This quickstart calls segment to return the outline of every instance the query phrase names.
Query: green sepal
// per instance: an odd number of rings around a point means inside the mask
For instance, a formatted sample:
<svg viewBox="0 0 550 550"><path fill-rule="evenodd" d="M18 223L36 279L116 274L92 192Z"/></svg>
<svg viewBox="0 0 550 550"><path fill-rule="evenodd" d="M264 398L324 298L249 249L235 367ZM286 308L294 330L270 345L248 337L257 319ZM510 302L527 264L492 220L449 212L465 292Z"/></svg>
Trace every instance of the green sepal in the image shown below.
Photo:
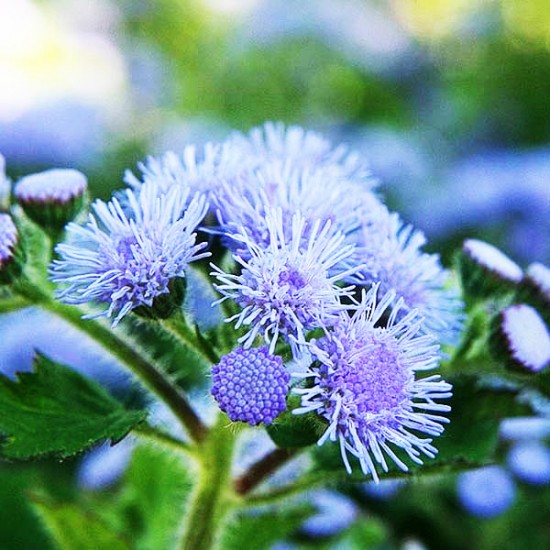
<svg viewBox="0 0 550 550"><path fill-rule="evenodd" d="M129 550L134 547L132 543L130 533L124 535L116 531L94 511L85 509L71 503L60 503L41 495L31 495L31 502L35 511L41 519L51 537L56 542L56 548L63 550L72 550L77 548L83 550L92 550L100 548L107 548L111 550Z"/></svg>
<svg viewBox="0 0 550 550"><path fill-rule="evenodd" d="M49 201L37 200L33 201L31 200L19 201L19 203L29 218L47 232L51 236L55 238L60 235L67 224L71 221L85 208L89 201L88 194L84 192L63 203L63 202L50 199Z"/></svg>
<svg viewBox="0 0 550 550"><path fill-rule="evenodd" d="M185 297L187 282L186 278L182 277L175 277L168 282L168 292L155 297L151 306L144 305L133 309L134 314L147 319L168 319L178 311L182 306Z"/></svg>
<svg viewBox="0 0 550 550"><path fill-rule="evenodd" d="M463 249L456 254L455 261L461 284L466 305L470 307L477 302L489 299L493 299L510 301L517 288L518 282L514 281L499 273L496 269L492 269L471 256Z"/></svg>
<svg viewBox="0 0 550 550"><path fill-rule="evenodd" d="M124 438L133 427L145 419L146 411L127 410L98 384L70 368L57 363L43 355L37 354L32 372L19 373L15 381L0 374L0 432L2 439L0 446L0 456L7 459L24 460L50 455L62 458L68 457L86 449L102 440L110 439L114 444Z"/></svg>
<svg viewBox="0 0 550 550"><path fill-rule="evenodd" d="M285 448L296 448L303 447L315 444L326 430L327 426L326 422L318 415L314 413L310 413L298 415L293 414L292 410L300 405L300 400L298 396L290 396L287 401L288 408L274 420L274 422L266 427L266 431L277 446Z"/></svg>

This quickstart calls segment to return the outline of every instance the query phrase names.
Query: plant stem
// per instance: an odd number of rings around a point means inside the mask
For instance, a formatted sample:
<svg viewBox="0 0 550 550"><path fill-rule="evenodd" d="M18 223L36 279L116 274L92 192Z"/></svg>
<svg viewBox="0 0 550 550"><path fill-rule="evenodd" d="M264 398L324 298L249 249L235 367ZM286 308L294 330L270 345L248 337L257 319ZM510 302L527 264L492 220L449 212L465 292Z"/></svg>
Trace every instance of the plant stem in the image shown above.
<svg viewBox="0 0 550 550"><path fill-rule="evenodd" d="M192 453L193 449L185 442L149 424L144 423L136 426L131 432L138 437L150 440L168 448L173 449L179 452Z"/></svg>
<svg viewBox="0 0 550 550"><path fill-rule="evenodd" d="M186 321L182 311L179 311L169 318L160 321L161 325L169 332L175 336L179 340L204 358L209 363L213 364L219 362L219 356L209 344L204 339L198 332L193 330Z"/></svg>
<svg viewBox="0 0 550 550"><path fill-rule="evenodd" d="M231 507L231 501L234 497L231 490L230 473L235 436L227 426L228 421L226 415L220 414L217 424L209 431L208 435L200 445L201 457L199 479L192 499L190 508L187 512L185 529L181 546L182 550L209 550L218 547L218 534Z"/></svg>
<svg viewBox="0 0 550 550"><path fill-rule="evenodd" d="M255 463L242 475L234 481L235 491L241 495L245 495L251 491L279 467L295 456L299 451L295 449L289 449L277 448L266 455L261 459Z"/></svg>
<svg viewBox="0 0 550 550"><path fill-rule="evenodd" d="M117 335L107 326L97 320L82 319L82 312L79 308L63 304L55 300L41 289L27 280L23 280L17 286L16 290L31 302L63 319L96 341L134 373L144 385L160 398L171 410L187 430L192 438L198 441L204 438L207 429L188 402L186 396L177 388L166 374L138 352L127 342Z"/></svg>

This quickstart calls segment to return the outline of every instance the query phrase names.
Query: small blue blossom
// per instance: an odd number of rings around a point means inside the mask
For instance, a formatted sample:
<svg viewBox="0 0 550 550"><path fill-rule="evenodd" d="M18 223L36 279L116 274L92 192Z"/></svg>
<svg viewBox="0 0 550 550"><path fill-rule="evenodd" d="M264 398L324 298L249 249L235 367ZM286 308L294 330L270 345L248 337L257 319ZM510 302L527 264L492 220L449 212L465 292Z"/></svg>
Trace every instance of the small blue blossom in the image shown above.
<svg viewBox="0 0 550 550"><path fill-rule="evenodd" d="M222 410L227 413L232 422L242 421L254 426L260 423L271 424L276 417L286 409L286 397L289 387L290 374L285 368L280 357L269 353L266 346L259 348L244 349L240 347L222 357L219 363L212 368L212 377L213 383L211 392Z"/></svg>
<svg viewBox="0 0 550 550"><path fill-rule="evenodd" d="M486 518L494 517L503 513L513 504L516 494L515 484L509 473L503 468L499 466L490 466L460 474L457 481L457 491L460 502L467 511L476 516Z"/></svg>
<svg viewBox="0 0 550 550"><path fill-rule="evenodd" d="M507 463L511 470L519 479L533 485L541 485L550 484L550 449L541 441L533 440L531 441L523 441L515 444L510 451L507 458Z"/></svg>
<svg viewBox="0 0 550 550"><path fill-rule="evenodd" d="M361 284L379 283L382 292L395 291L397 297L403 298L402 315L415 309L424 317L424 329L433 332L442 343L454 343L463 321L462 304L458 296L458 292L449 285L449 272L441 267L438 255L424 253L421 248L427 243L423 233L402 222L396 213L391 213L384 205L371 202L364 211L362 228L351 237L357 245L355 258L357 263L362 262L365 267L361 273L364 280Z"/></svg>
<svg viewBox="0 0 550 550"><path fill-rule="evenodd" d="M406 472L407 467L395 454L391 446L402 448L414 462L421 463L420 454L433 458L438 451L431 445L432 439L421 439L416 432L437 436L443 432L443 423L448 422L446 418L432 413L448 412L451 407L434 402L451 396L451 386L435 375L416 379L416 372L436 368L440 357L432 335L421 333L421 319L415 311L396 321L402 301L394 305L395 293L387 293L377 302L378 284L369 293L364 294L353 315L343 312L334 327L326 330L323 338L311 341L308 347L314 361L306 372L299 374L307 380L306 387L297 387L293 391L301 396L301 406L294 410L295 414L315 412L327 420L329 426L317 444L322 445L326 440L339 441L342 458L348 472L352 470L346 453L357 457L364 473L378 480L375 462L388 472L385 454ZM385 327L378 325L393 304Z"/></svg>
<svg viewBox="0 0 550 550"><path fill-rule="evenodd" d="M251 326L250 331L239 340L246 348L250 347L258 334L262 334L273 354L279 335L289 338L290 345L305 343L305 333L324 324L329 326L343 308L339 299L350 295L351 287L340 287L335 283L353 270L341 271L335 275L328 275L331 270L352 254L354 247L344 244L344 236L340 234L332 235L330 222L322 226L318 220L311 228L307 242L303 245L306 220L299 214L293 215L292 222L291 240L285 237L283 227L283 215L280 209L268 210L266 221L269 232L269 244L265 248L258 245L245 234L234 234L230 236L245 249L244 258L234 254L234 259L242 268L240 274L227 273L215 266L213 274L220 283L213 286L224 296L220 301L231 298L243 309L226 321L236 321L236 327Z"/></svg>
<svg viewBox="0 0 550 550"><path fill-rule="evenodd" d="M161 193L153 182L143 186L138 193L127 189L123 207L118 199L114 197L108 204L98 200L93 205L95 214L90 214L87 224L83 226L72 223L67 226L68 240L55 248L59 258L51 264L51 281L69 286L58 292L58 298L67 303L78 304L95 301L109 305L104 315L114 318L114 326L131 310L140 306L152 306L155 297L169 292L169 284L173 279L185 277L185 271L189 262L206 257L210 254L202 252L206 243L196 244L196 229L206 213L207 205L204 195L197 195L189 201L189 190L179 186L172 187L165 193Z"/></svg>

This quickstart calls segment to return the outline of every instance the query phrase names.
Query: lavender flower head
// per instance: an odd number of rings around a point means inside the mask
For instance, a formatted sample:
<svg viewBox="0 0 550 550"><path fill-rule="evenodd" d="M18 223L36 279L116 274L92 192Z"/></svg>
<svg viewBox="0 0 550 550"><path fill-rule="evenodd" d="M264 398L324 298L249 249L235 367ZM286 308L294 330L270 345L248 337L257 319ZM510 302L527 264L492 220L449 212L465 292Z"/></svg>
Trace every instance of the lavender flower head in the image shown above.
<svg viewBox="0 0 550 550"><path fill-rule="evenodd" d="M170 283L177 278L184 278L187 266L190 262L209 256L203 250L206 243L196 244L196 228L203 218L208 207L204 195L197 195L189 200L189 189L182 186L171 187L166 193L161 193L156 183L143 184L138 194L130 190L126 191L124 209L119 199L113 198L108 204L98 200L93 205L95 214L90 214L86 225L80 226L72 223L67 227L68 239L55 248L59 258L51 264L51 281L68 286L57 294L60 300L73 304L79 304L95 301L108 305L106 311L90 317L104 314L113 319L113 327L131 310L143 306L151 307L156 297L170 292Z"/></svg>
<svg viewBox="0 0 550 550"><path fill-rule="evenodd" d="M301 406L292 412L296 414L315 412L327 420L329 426L318 442L320 446L328 440L339 442L342 458L347 471L352 472L347 453L358 458L363 473L379 481L375 462L388 472L387 456L402 470L407 471L407 466L397 456L391 446L400 448L416 463L422 463L421 454L433 458L437 452L430 438L420 438L417 432L438 437L443 431L443 425L449 420L435 413L449 412L450 407L435 401L451 397L451 386L435 375L416 379L416 371L431 370L437 366L439 358L438 348L432 336L421 333L421 319L414 310L396 322L400 306L399 300L393 307L384 328L378 324L394 302L395 294L390 292L377 301L378 284L368 293L364 293L352 316L347 312L342 312L338 323L332 328L325 330L325 337L310 342L309 349L314 361L306 372L301 374L307 381L306 387L297 387L293 391L301 396Z"/></svg>
<svg viewBox="0 0 550 550"><path fill-rule="evenodd" d="M298 212L307 219L306 238L308 229L317 220L332 223L333 231L348 234L355 232L361 226L361 218L365 205L379 201L371 191L348 180L335 181L326 171L311 172L306 170L299 170L289 161L276 163L272 161L266 161L254 170L244 171L239 177L223 180L212 199L219 223L218 233L226 235L243 230L259 245L267 245L269 241L269 233L266 221L266 211L272 208L280 208L283 212L284 232L286 237L290 237L292 216ZM230 239L226 239L227 246L234 248L236 243Z"/></svg>
<svg viewBox="0 0 550 550"><path fill-rule="evenodd" d="M290 373L284 368L281 357L270 354L266 346L259 348L244 349L240 347L221 358L220 362L212 368L213 387L211 391L222 410L227 413L232 421L242 421L254 426L260 423L271 424L276 417L286 409L286 397L289 387Z"/></svg>
<svg viewBox="0 0 550 550"><path fill-rule="evenodd" d="M332 235L330 222L322 226L318 220L311 229L306 244L303 239L306 221L299 213L293 216L291 239L285 237L283 227L283 215L281 209L268 210L266 221L269 233L269 243L267 247L260 247L244 233L230 236L247 249L244 256L251 258L247 261L235 254L234 259L242 268L239 274L227 273L215 266L212 274L219 282L215 287L223 296L220 302L228 298L234 299L241 308L240 312L225 321L236 321L236 327L250 326L250 331L238 340L246 348L250 347L258 334L262 334L273 354L279 335L286 337L295 351L294 344L304 344L306 332L322 325L331 325L343 308L339 299L350 295L351 287L338 287L336 282L357 268L329 275L329 272L352 254L354 247L344 244L344 236L340 234Z"/></svg>
<svg viewBox="0 0 550 550"><path fill-rule="evenodd" d="M424 329L433 332L442 343L452 343L461 329L462 313L462 305L457 292L449 284L449 273L441 266L438 255L424 253L421 248L427 243L423 233L402 222L396 213L391 213L383 204L370 202L364 210L361 229L351 237L356 243L356 262L362 262L365 267L361 272L364 280L360 284L368 284L379 283L382 292L394 291L403 301L400 316L415 309L424 317Z"/></svg>

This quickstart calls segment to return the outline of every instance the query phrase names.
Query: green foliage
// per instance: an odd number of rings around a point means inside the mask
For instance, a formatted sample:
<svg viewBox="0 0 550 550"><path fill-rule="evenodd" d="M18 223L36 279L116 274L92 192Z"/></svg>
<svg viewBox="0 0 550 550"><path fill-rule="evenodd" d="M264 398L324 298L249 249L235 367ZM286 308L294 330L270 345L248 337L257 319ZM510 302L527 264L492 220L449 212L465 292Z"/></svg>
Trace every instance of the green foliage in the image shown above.
<svg viewBox="0 0 550 550"><path fill-rule="evenodd" d="M100 548L109 548L109 550L129 550L133 547L128 539L115 532L99 517L90 511L86 511L74 504L61 504L47 498L35 496L31 499L35 508L56 544L56 548L63 550L73 550L77 548L81 550L94 550Z"/></svg>
<svg viewBox="0 0 550 550"><path fill-rule="evenodd" d="M117 511L119 527L122 531L131 534L133 543L132 548L137 549L169 550L173 548L180 532L187 501L193 485L193 477L182 457L156 446L141 444L134 451L132 459L114 506Z"/></svg>
<svg viewBox="0 0 550 550"><path fill-rule="evenodd" d="M145 411L127 410L96 383L69 368L38 354L36 358L34 371L30 373L19 373L16 382L0 374L0 432L5 439L0 449L1 456L10 459L27 459L50 455L67 457L85 449L104 439L110 439L114 442L121 440L131 429L145 418Z"/></svg>
<svg viewBox="0 0 550 550"><path fill-rule="evenodd" d="M279 509L274 509L264 513L241 512L236 514L225 528L222 538L221 547L225 550L240 550L244 548L254 548L254 550L268 550L276 542L292 534L314 511L310 506L300 505L295 505Z"/></svg>
<svg viewBox="0 0 550 550"><path fill-rule="evenodd" d="M271 425L267 426L267 432L277 446L285 448L297 448L312 445L318 441L326 428L326 423L315 414L293 415L291 410L299 405L300 399L298 396L291 396L288 400L289 409L282 413Z"/></svg>

